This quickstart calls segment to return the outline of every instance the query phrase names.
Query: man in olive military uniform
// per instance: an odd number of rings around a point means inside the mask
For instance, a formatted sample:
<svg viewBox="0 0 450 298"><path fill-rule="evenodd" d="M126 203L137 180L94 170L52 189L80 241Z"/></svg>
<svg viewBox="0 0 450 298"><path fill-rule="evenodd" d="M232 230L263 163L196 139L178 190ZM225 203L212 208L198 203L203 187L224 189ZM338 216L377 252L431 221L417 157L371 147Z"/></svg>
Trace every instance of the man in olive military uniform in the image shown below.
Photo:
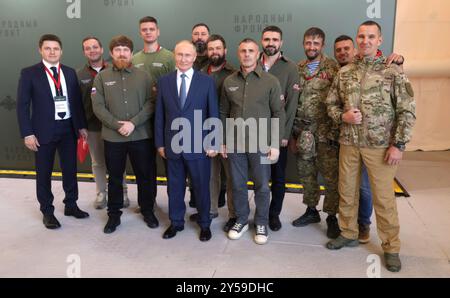
<svg viewBox="0 0 450 298"><path fill-rule="evenodd" d="M296 64L282 54L281 48L283 43L282 30L276 26L268 26L263 29L261 40L263 51L259 59L261 65L263 70L275 76L279 81L281 88L281 104L285 111L286 119L284 126L280 124L282 137L279 160L271 166L271 191L272 195L269 214L269 226L272 231L277 231L281 229L282 225L278 215L280 215L285 194L285 178L287 158L287 149L288 141L291 135L293 124L297 109L299 93L299 76Z"/></svg>
<svg viewBox="0 0 450 298"><path fill-rule="evenodd" d="M121 35L113 38L110 43L109 48L113 62L113 66L101 72L96 76L91 93L94 113L102 123L102 136L104 140L106 163L109 175L108 188L108 221L104 229L104 233L112 233L120 223L121 209L123 205L122 177L128 156L135 174L138 190L138 203L145 222L151 228L156 228L159 224L153 212L155 196L154 192L156 180L154 173L155 161L155 149L150 139L152 138L153 125L150 120L154 113L155 107L155 100L151 91L152 81L147 73L133 66L131 62L133 49L133 43L128 37Z"/></svg>
<svg viewBox="0 0 450 298"><path fill-rule="evenodd" d="M254 183L256 208L254 221L255 227L254 241L258 244L265 244L268 240L268 231L267 227L269 219L270 191L269 187L270 173L270 164L277 161L279 154L279 145L283 136L279 129L285 122L284 110L281 105L281 90L279 82L275 76L263 71L258 62L259 54L258 44L254 40L247 38L240 42L238 50L238 56L240 63L240 70L234 73L225 79L222 91L220 113L226 132L224 142L223 156L229 160L233 189L233 204L237 217L236 222L227 234L230 239L239 239L248 228L248 219L250 211L249 205L247 183L250 173ZM234 125L226 125L234 121ZM252 122L256 127L250 127Z"/></svg>
<svg viewBox="0 0 450 298"><path fill-rule="evenodd" d="M211 167L210 190L211 201L210 218L212 219L218 216L218 207L225 205L225 193L227 196L227 203L229 214L229 220L224 226L223 230L227 233L236 221L236 216L234 210L232 199L232 183L229 169L228 160L225 159L220 155L211 158ZM223 36L214 34L207 39L207 52L209 63L201 69L202 72L207 74L213 78L216 84L219 103L220 107L220 97L224 79L237 70L226 60L227 48ZM194 221L198 221L198 213L190 215L190 220Z"/></svg>
<svg viewBox="0 0 450 298"><path fill-rule="evenodd" d="M83 39L82 44L83 53L87 59L85 66L76 71L82 95L84 109L88 125L88 138L89 152L91 157L92 169L96 186L96 198L93 205L97 209L102 209L106 207L107 201L107 172L104 153L104 144L101 135L101 129L102 125L100 121L95 115L92 108L91 91L95 77L101 71L108 67L107 63L103 59L103 47L99 39L93 36L89 36ZM123 174L123 184L124 208L127 208L130 204L128 196L126 178L126 173Z"/></svg>
<svg viewBox="0 0 450 298"><path fill-rule="evenodd" d="M399 256L400 247L398 214L392 183L406 143L410 141L413 126L415 122L415 103L411 84L397 65L386 66L386 58L377 50L382 42L381 27L375 21L368 21L359 26L356 41L359 53L354 62L342 68L337 75L326 101L329 115L336 124L340 125L339 186L340 199L339 204L339 226L342 232L338 238L327 243L327 248L332 249L358 245L358 211L361 164L363 161L368 170L377 220L377 230L382 243L386 266L389 271L398 272L402 268Z"/></svg>
<svg viewBox="0 0 450 298"><path fill-rule="evenodd" d="M303 195L303 201L307 208L306 212L297 219L293 221L293 225L297 227L305 226L312 223L318 223L321 219L316 207L319 203L320 193L318 178L318 172L323 176L325 184L325 197L322 210L328 214L327 220L327 236L334 239L340 234L336 214L338 210L339 197L337 188L338 182L338 145L337 140L339 132L338 128L327 115L327 108L325 104L329 89L338 70L338 64L322 52L325 42L325 33L319 28L314 27L307 30L304 35L303 44L307 58L299 63L300 85L300 92L299 103L293 129L293 136L296 140L297 152L296 156L298 172L304 190Z"/></svg>

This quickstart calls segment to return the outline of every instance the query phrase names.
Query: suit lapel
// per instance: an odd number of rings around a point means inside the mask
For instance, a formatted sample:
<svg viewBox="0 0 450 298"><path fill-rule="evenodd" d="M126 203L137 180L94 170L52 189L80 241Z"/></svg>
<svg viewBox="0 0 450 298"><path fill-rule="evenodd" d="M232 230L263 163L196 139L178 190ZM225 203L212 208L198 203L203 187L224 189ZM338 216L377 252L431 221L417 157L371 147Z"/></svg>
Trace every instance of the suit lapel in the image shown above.
<svg viewBox="0 0 450 298"><path fill-rule="evenodd" d="M39 80L41 81L39 85L43 86L44 90L45 89L49 99L50 99L53 104L53 97L50 85L49 84L49 83L45 69L45 65L41 62L38 67L37 71Z"/></svg>
<svg viewBox="0 0 450 298"><path fill-rule="evenodd" d="M183 110L187 109L191 103L194 97L194 94L197 89L196 87L198 83L198 75L197 71L194 70L193 76L191 82L187 96L185 106L184 104Z"/></svg>
<svg viewBox="0 0 450 298"><path fill-rule="evenodd" d="M178 94L177 81L177 71L175 70L172 74L169 80L169 84L170 84L169 88L171 93L172 93L170 97L171 99L172 97L175 102L176 107L177 106L179 110L181 110L180 101Z"/></svg>

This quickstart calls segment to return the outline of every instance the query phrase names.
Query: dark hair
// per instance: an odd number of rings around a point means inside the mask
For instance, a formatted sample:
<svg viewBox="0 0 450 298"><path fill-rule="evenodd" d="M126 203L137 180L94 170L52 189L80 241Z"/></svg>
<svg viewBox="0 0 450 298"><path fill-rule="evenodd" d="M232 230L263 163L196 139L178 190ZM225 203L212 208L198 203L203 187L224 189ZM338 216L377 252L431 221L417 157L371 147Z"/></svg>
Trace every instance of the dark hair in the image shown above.
<svg viewBox="0 0 450 298"><path fill-rule="evenodd" d="M133 43L131 39L126 36L122 35L118 35L118 36L113 37L109 45L109 50L112 52L115 47L120 46L128 47L132 52L133 50Z"/></svg>
<svg viewBox="0 0 450 298"><path fill-rule="evenodd" d="M96 40L101 48L103 48L101 41L96 37L94 36L89 36L85 37L82 41L82 48L84 51L84 47L83 45L85 41L92 39Z"/></svg>
<svg viewBox="0 0 450 298"><path fill-rule="evenodd" d="M200 27L202 26L207 28L208 33L210 33L210 29L209 29L208 25L207 25L204 23L198 23L194 25L192 29L192 32L195 28Z"/></svg>
<svg viewBox="0 0 450 298"><path fill-rule="evenodd" d="M59 37L53 34L45 34L41 36L39 40L39 48L42 48L44 41L54 41L58 42L62 50L62 43Z"/></svg>
<svg viewBox="0 0 450 298"><path fill-rule="evenodd" d="M222 43L224 48L226 48L226 43L224 39L221 35L217 34L212 34L214 35L211 35L208 39L206 43L207 45L210 42L220 40Z"/></svg>
<svg viewBox="0 0 450 298"><path fill-rule="evenodd" d="M141 25L143 23L149 23L147 22L155 23L157 27L158 25L157 19L151 16L146 16L142 18L139 21L139 25Z"/></svg>
<svg viewBox="0 0 450 298"><path fill-rule="evenodd" d="M304 39L309 36L313 36L311 37L317 36L321 38L322 38L324 44L325 40L325 34L323 30L317 27L312 27L308 29L307 29L304 34Z"/></svg>
<svg viewBox="0 0 450 298"><path fill-rule="evenodd" d="M381 36L382 29L381 31L381 27L377 22L370 20L367 21L363 22L358 28L359 30L359 27L364 26L377 26L378 29Z"/></svg>
<svg viewBox="0 0 450 298"><path fill-rule="evenodd" d="M253 39L251 38L246 37L248 38L244 38L241 42L240 40L239 46L243 43L254 43L259 47L258 43Z"/></svg>
<svg viewBox="0 0 450 298"><path fill-rule="evenodd" d="M262 34L263 35L265 34L263 33L270 32L276 32L280 34L281 39L282 39L282 35L283 35L282 31L278 26L270 25L272 26L268 26L263 29Z"/></svg>
<svg viewBox="0 0 450 298"><path fill-rule="evenodd" d="M334 42L334 44L338 43L339 42L349 40L353 43L353 39L350 37L346 35L342 35L338 37L337 37Z"/></svg>

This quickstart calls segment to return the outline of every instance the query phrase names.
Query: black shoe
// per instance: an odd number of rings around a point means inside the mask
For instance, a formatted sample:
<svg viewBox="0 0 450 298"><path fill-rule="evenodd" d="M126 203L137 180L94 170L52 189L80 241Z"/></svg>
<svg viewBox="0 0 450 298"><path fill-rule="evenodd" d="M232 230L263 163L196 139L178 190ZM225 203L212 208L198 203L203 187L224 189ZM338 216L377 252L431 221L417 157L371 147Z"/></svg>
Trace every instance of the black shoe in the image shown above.
<svg viewBox="0 0 450 298"><path fill-rule="evenodd" d="M183 226L179 227L176 227L172 225L170 225L168 229L164 232L163 237L164 239L168 239L172 238L176 236L177 232L184 230L184 228Z"/></svg>
<svg viewBox="0 0 450 298"><path fill-rule="evenodd" d="M194 192L192 188L189 188L190 193L190 197L189 206L192 208L196 208L196 205Z"/></svg>
<svg viewBox="0 0 450 298"><path fill-rule="evenodd" d="M190 221L198 222L199 218L199 214L197 213L190 215L189 218ZM210 220L211 220L219 216L218 215L217 213L211 213L209 214Z"/></svg>
<svg viewBox="0 0 450 298"><path fill-rule="evenodd" d="M108 234L112 233L117 229L115 228L121 224L120 217L121 216L109 216L107 223L104 228L104 233Z"/></svg>
<svg viewBox="0 0 450 298"><path fill-rule="evenodd" d="M269 226L272 231L277 231L281 229L282 225L281 223L278 215L272 215L274 216L269 216Z"/></svg>
<svg viewBox="0 0 450 298"><path fill-rule="evenodd" d="M200 240L200 241L204 242L210 240L212 236L210 228L202 228L200 234L199 238Z"/></svg>
<svg viewBox="0 0 450 298"><path fill-rule="evenodd" d="M335 239L339 236L341 231L340 230L338 223L337 217L334 215L328 215L327 220L326 218L327 226L327 237L331 239Z"/></svg>
<svg viewBox="0 0 450 298"><path fill-rule="evenodd" d="M43 218L43 223L47 229L56 229L61 227L60 223L59 222L53 214L49 214L51 215L44 215Z"/></svg>
<svg viewBox="0 0 450 298"><path fill-rule="evenodd" d="M219 195L218 202L218 208L224 207L226 202L225 196L226 192L226 190L221 190Z"/></svg>
<svg viewBox="0 0 450 298"><path fill-rule="evenodd" d="M224 226L223 229L224 232L228 233L232 227L233 227L237 220L237 218L229 218L229 219Z"/></svg>
<svg viewBox="0 0 450 298"><path fill-rule="evenodd" d="M90 217L88 213L83 211L77 206L73 207L69 207L71 208L65 207L64 211L64 215L67 216L73 216L78 219Z"/></svg>
<svg viewBox="0 0 450 298"><path fill-rule="evenodd" d="M314 208L307 207L306 212L301 216L292 222L293 226L297 227L301 227L306 226L312 223L319 223L321 220L320 216L318 211Z"/></svg>
<svg viewBox="0 0 450 298"><path fill-rule="evenodd" d="M144 215L144 220L147 224L147 226L153 229L158 227L159 225L158 219L156 217L153 212L149 212Z"/></svg>

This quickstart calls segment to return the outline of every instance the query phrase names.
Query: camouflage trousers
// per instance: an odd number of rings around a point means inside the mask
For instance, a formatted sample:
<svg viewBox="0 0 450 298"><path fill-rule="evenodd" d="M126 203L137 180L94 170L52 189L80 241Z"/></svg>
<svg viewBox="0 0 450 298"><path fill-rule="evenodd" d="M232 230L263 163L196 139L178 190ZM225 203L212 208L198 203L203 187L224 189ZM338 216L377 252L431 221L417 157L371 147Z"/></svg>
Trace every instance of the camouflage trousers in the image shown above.
<svg viewBox="0 0 450 298"><path fill-rule="evenodd" d="M339 148L340 147L321 142L316 143L317 155L314 157L306 160L298 155L296 157L298 174L300 178L300 182L303 186L303 203L310 207L315 207L318 205L320 198L320 186L318 180L318 172L323 176L325 184L325 196L323 206L323 211L334 216L338 211L339 198L338 189L338 182L339 164L338 160Z"/></svg>

